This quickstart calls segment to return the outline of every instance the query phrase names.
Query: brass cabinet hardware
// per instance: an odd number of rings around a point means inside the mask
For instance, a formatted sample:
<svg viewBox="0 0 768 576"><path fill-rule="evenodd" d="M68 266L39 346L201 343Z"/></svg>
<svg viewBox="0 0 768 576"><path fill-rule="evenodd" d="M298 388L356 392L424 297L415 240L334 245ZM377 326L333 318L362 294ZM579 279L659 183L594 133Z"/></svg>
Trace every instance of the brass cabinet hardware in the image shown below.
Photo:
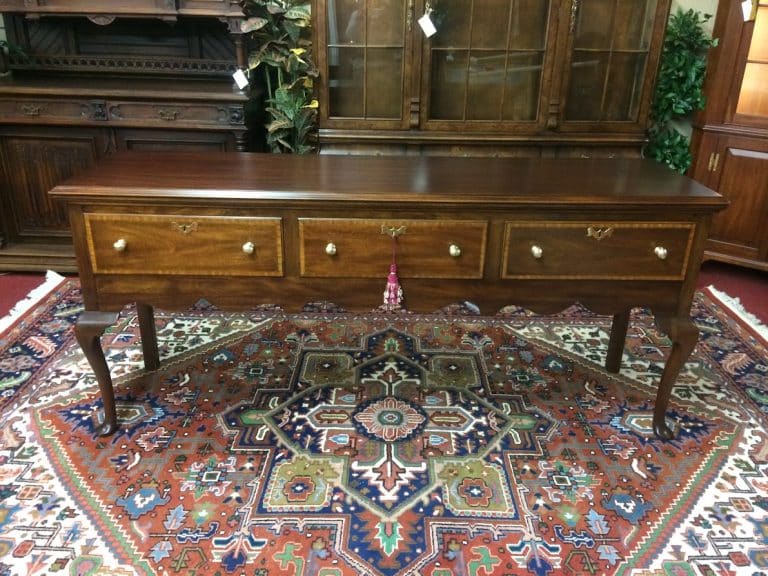
<svg viewBox="0 0 768 576"><path fill-rule="evenodd" d="M613 227L609 227L604 229L591 226L587 228L587 237L591 237L598 241L611 237L614 231Z"/></svg>
<svg viewBox="0 0 768 576"><path fill-rule="evenodd" d="M381 234L389 235L394 238L406 233L406 226L398 226L400 227L392 226L389 227L385 224L381 224Z"/></svg>
<svg viewBox="0 0 768 576"><path fill-rule="evenodd" d="M654 249L654 253L660 260L664 260L666 259L668 255L668 251L665 247L661 246L656 246Z"/></svg>
<svg viewBox="0 0 768 576"><path fill-rule="evenodd" d="M531 248L531 253L534 259L541 259L543 255L543 250L540 246L536 245L532 245Z"/></svg>
<svg viewBox="0 0 768 576"><path fill-rule="evenodd" d="M248 255L252 255L253 254L255 250L255 246L253 242L250 241L246 241L242 246L242 252Z"/></svg>
<svg viewBox="0 0 768 576"><path fill-rule="evenodd" d="M456 244L452 243L449 247L449 253L451 257L457 258L462 255L461 254L462 252L460 247Z"/></svg>
<svg viewBox="0 0 768 576"><path fill-rule="evenodd" d="M578 14L580 6L580 0L571 0L571 9L570 26L569 31L572 35L575 30Z"/></svg>
<svg viewBox="0 0 768 576"><path fill-rule="evenodd" d="M333 242L329 242L326 246L325 249L325 253L330 256L334 256L337 252L337 248L335 244Z"/></svg>
<svg viewBox="0 0 768 576"><path fill-rule="evenodd" d="M181 233L186 234L190 234L198 229L198 223L193 221L193 222L187 224L185 223L180 224L175 221L171 223L171 227Z"/></svg>
<svg viewBox="0 0 768 576"><path fill-rule="evenodd" d="M718 153L712 152L709 157L708 166L707 170L710 172L714 172L718 169L720 154Z"/></svg>
<svg viewBox="0 0 768 576"><path fill-rule="evenodd" d="M127 246L127 242L124 238L120 238L113 243L113 247L115 251L120 252L126 251L125 250Z"/></svg>

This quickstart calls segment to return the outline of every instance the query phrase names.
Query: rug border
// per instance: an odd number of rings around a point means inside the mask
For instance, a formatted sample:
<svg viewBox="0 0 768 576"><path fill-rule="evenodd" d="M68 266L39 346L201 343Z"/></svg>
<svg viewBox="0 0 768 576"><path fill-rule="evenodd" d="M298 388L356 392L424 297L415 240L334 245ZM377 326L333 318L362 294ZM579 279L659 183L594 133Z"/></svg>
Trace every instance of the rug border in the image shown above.
<svg viewBox="0 0 768 576"><path fill-rule="evenodd" d="M768 327L761 322L759 318L745 309L739 298L730 296L727 292L717 289L714 285L710 285L705 288L701 288L700 291L705 292L728 313L732 317L752 335L761 341L764 346L768 346Z"/></svg>
<svg viewBox="0 0 768 576"><path fill-rule="evenodd" d="M35 310L46 297L62 285L68 279L52 270L48 270L42 283L28 292L26 296L17 302L11 309L8 314L0 319L0 339L20 322L31 312Z"/></svg>

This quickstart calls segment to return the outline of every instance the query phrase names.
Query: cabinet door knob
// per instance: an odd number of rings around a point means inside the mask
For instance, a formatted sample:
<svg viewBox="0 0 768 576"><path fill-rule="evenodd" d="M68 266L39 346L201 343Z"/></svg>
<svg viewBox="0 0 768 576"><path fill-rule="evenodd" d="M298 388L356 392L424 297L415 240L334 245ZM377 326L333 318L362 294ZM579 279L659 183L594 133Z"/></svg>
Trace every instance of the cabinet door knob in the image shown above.
<svg viewBox="0 0 768 576"><path fill-rule="evenodd" d="M664 260L666 259L668 255L668 251L665 247L661 246L657 246L653 249L655 254L659 259Z"/></svg>
<svg viewBox="0 0 768 576"><path fill-rule="evenodd" d="M536 259L538 259L542 258L543 254L543 250L540 246L536 245L532 245L534 246L531 246L531 252L532 256Z"/></svg>
<svg viewBox="0 0 768 576"><path fill-rule="evenodd" d="M449 253L451 257L457 258L461 255L462 251L460 247L456 244L451 243L449 247Z"/></svg>
<svg viewBox="0 0 768 576"><path fill-rule="evenodd" d="M115 251L121 252L125 251L125 250L127 246L127 241L123 238L119 239L113 243L113 247Z"/></svg>
<svg viewBox="0 0 768 576"><path fill-rule="evenodd" d="M325 249L325 253L330 256L334 256L337 252L337 248L335 244L331 242L326 245Z"/></svg>
<svg viewBox="0 0 768 576"><path fill-rule="evenodd" d="M243 253L250 255L254 253L255 249L255 246L253 242L249 241L247 242L246 242L242 245L242 249Z"/></svg>

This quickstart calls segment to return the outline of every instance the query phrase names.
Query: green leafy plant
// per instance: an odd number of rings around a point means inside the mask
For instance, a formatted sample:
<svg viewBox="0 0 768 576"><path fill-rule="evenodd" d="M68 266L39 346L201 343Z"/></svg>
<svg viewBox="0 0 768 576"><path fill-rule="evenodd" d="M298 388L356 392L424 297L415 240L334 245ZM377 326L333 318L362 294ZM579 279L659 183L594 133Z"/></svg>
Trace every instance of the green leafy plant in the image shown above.
<svg viewBox="0 0 768 576"><path fill-rule="evenodd" d="M245 0L244 9L248 17L243 23L242 31L251 34L256 50L249 55L249 69L252 74L261 68L266 98L266 142L272 152L304 154L315 150L310 140L316 125L317 102L313 97L313 80L318 74L311 57L311 5L304 0Z"/></svg>
<svg viewBox="0 0 768 576"><path fill-rule="evenodd" d="M709 49L717 45L717 40L711 38L703 26L712 16L689 9L685 11L678 9L668 22L650 117L651 123L648 134L649 140L644 151L646 156L668 165L672 169L684 174L691 165L690 138L675 126L675 122L704 107L705 99L702 88L706 69L706 58Z"/></svg>

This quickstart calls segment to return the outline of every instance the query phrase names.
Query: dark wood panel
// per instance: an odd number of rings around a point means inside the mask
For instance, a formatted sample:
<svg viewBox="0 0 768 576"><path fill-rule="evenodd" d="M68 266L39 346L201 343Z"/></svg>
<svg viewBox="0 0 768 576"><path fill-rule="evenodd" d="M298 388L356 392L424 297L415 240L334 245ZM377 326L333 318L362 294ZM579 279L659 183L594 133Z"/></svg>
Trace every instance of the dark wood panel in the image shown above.
<svg viewBox="0 0 768 576"><path fill-rule="evenodd" d="M47 193L52 187L91 166L108 151L108 132L100 130L43 128L27 129L8 127L0 129L0 147L2 155L2 203L9 243L19 240L42 242L69 236L67 216L63 206L52 201Z"/></svg>

